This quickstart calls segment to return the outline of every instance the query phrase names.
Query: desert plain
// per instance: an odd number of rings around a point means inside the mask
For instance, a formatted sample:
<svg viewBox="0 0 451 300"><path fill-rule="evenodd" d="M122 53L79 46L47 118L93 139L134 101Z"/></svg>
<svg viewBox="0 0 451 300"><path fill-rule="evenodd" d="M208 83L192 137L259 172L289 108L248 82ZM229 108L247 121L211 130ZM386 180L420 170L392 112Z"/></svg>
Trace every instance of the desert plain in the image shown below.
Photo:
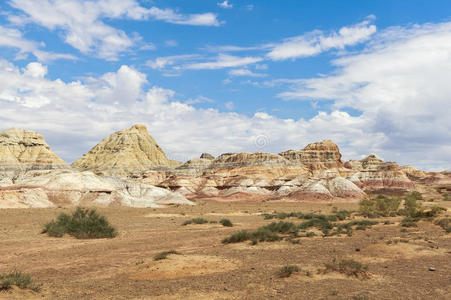
<svg viewBox="0 0 451 300"><path fill-rule="evenodd" d="M264 220L263 213L300 211L330 214L333 208L352 210L359 208L357 204L337 203L268 203L245 202L221 203L201 202L194 206L172 206L165 208L133 208L119 207L98 209L118 229L119 235L112 239L81 240L69 237L55 238L40 234L43 224L62 212L68 212L70 208L20 209L0 210L1 227L0 232L0 271L18 268L30 274L43 288L38 292L16 289L0 293L0 299L449 299L451 295L450 273L451 238L439 227L429 222L419 222L418 226L401 233L400 217L381 218L392 222L388 225L381 223L364 230L355 230L352 236L312 237L301 237L297 244L286 241L264 242L253 245L249 242L222 244L221 239L243 229L252 229L268 224L274 220ZM317 274L317 270L334 259L353 259L367 265L369 278L362 279L338 273ZM215 222L225 217L233 222L234 227L225 227L217 223L182 225L184 221L198 216ZM302 270L286 278L279 278L277 272L282 266L296 264ZM181 254L169 255L167 259L155 261L153 257L161 251L175 250ZM450 201L438 204L450 208Z"/></svg>

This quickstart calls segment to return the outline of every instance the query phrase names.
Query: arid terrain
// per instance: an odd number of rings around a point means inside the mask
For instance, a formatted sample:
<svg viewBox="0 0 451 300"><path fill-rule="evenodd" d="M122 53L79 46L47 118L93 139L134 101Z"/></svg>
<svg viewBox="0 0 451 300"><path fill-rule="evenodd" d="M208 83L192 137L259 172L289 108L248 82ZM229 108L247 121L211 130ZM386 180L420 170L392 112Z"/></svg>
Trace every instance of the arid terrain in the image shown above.
<svg viewBox="0 0 451 300"><path fill-rule="evenodd" d="M425 221L418 222L418 226L402 230L397 217L375 219L380 221L390 220L392 224L381 223L364 230L355 230L353 235L301 237L297 244L286 241L262 242L252 246L249 242L221 244L223 238L243 229L254 229L275 220L264 220L263 213L282 212L304 212L329 213L334 209L357 210L358 204L336 203L332 204L264 202L202 203L192 206L173 206L165 208L135 208L119 207L98 209L117 228L119 235L113 239L79 240L71 237L53 238L40 233L44 224L62 212L69 212L72 208L20 209L0 210L0 273L16 268L31 275L42 287L40 293L16 289L0 292L0 299L291 299L449 299L451 295L451 238L441 227ZM368 265L369 279L362 279L337 273L317 274L317 270L334 259L352 259ZM199 216L213 222L225 217L233 222L234 227L224 227L219 224L195 224L182 226L183 222ZM279 278L276 273L283 265L298 264L300 271L287 278ZM161 251L175 250L181 254L170 254L167 259L154 261L153 257ZM435 201L434 204L451 209L451 201ZM302 221L291 218L284 220L298 223Z"/></svg>

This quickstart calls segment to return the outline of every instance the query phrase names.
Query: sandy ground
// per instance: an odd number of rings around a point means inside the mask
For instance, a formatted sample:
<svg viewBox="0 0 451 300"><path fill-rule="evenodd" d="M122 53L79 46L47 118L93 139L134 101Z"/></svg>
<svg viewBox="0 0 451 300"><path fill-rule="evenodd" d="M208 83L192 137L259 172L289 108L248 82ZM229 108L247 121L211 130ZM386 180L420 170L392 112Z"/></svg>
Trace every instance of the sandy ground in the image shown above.
<svg viewBox="0 0 451 300"><path fill-rule="evenodd" d="M429 222L420 222L418 228L409 228L403 233L399 224L377 225L365 231L354 231L354 236L302 238L300 244L294 244L284 241L252 245L245 243L222 245L221 239L242 229L253 229L272 222L261 217L261 213L277 211L330 212L333 205L301 203L235 203L200 203L193 207L182 206L158 209L105 208L100 210L119 231L119 236L113 239L79 240L69 237L53 238L40 234L43 224L54 218L61 212L70 212L70 209L18 209L0 210L0 273L16 268L30 274L43 288L39 293L17 289L0 293L0 299L451 299L451 235ZM333 259L352 258L369 265L370 279L362 280L334 273L319 275L316 270ZM219 224L209 224L181 226L184 221L195 217L218 221L225 216L234 223L235 227L224 227ZM279 268L288 264L297 264L303 271L286 278L278 278L275 274ZM182 254L170 255L165 260L153 261L153 255L166 250L176 250ZM334 204L340 209L358 209L356 204ZM390 218L394 223L400 218ZM451 206L445 202L440 206ZM301 220L291 219L297 224ZM431 266L436 271L428 271Z"/></svg>

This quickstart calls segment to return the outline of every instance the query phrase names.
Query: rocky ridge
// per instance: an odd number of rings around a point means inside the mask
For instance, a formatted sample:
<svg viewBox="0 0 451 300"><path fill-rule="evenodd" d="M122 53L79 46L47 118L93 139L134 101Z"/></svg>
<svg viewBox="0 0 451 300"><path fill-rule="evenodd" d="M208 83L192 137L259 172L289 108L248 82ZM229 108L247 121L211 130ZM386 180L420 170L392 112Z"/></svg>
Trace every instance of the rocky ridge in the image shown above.
<svg viewBox="0 0 451 300"><path fill-rule="evenodd" d="M342 156L337 145L329 140L309 144L301 150L289 150L278 154L258 152L226 153L216 157L204 152L199 158L192 159L182 164L169 160L143 125L136 125L128 129L116 132L103 140L69 167L53 153L40 135L39 144L25 137L33 134L15 134L18 145L25 145L23 149L13 153L35 153L34 147L38 144L43 147L43 159L38 155L28 155L39 170L24 170L12 176L0 176L0 207L22 207L27 206L46 207L54 205L119 205L141 207L151 207L168 204L193 204L188 200L227 201L357 201L366 196L365 190L395 193L417 189L417 185L429 182L444 184L451 182L451 176L447 173L430 174L408 166L402 167L393 162L385 162L373 154L361 160L342 161ZM10 162L8 166L16 167L22 163L17 158L22 156L15 154L15 160L10 160L11 155L5 149L0 156L0 161ZM20 142L21 137L29 142ZM28 167L29 160L23 160Z"/></svg>

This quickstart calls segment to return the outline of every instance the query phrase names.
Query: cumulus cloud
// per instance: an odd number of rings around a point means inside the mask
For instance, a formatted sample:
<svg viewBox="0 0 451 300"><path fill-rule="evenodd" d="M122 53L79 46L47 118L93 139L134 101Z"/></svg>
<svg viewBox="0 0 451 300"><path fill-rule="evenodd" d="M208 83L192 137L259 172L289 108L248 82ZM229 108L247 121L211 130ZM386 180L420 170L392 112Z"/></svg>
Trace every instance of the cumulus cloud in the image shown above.
<svg viewBox="0 0 451 300"><path fill-rule="evenodd" d="M364 21L352 26L347 26L343 27L337 32L331 32L327 34L319 30L315 30L309 33L294 37L285 39L282 43L274 45L271 51L267 53L267 57L273 60L280 60L293 59L303 57L313 56L332 49L343 49L347 46L351 46L368 40L376 31L376 26L370 23L373 17L369 17Z"/></svg>
<svg viewBox="0 0 451 300"><path fill-rule="evenodd" d="M336 68L329 76L298 80L290 90L282 93L278 96L285 99L314 100L332 100L336 109L350 107L361 112L359 117L366 132L383 136L378 146L380 154L387 158L404 161L426 167L445 167L450 168L451 162L448 155L451 148L451 120L449 116L451 87L448 82L451 74L451 23L417 25L407 28L397 27L389 28L377 35L367 48L361 53L338 59L332 62Z"/></svg>
<svg viewBox="0 0 451 300"><path fill-rule="evenodd" d="M65 42L85 54L92 54L108 60L116 60L119 54L129 49L142 39L138 36L128 36L124 31L105 24L102 20L106 18L115 19L122 19L145 20L154 19L176 24L200 26L220 26L216 14L211 13L183 15L171 9L162 9L155 7L147 8L140 6L136 0L103 0L99 1L61 0L42 0L38 1L28 0L10 0L11 6L24 12L24 16L15 16L8 18L17 24L32 22L51 30L61 30L64 34Z"/></svg>
<svg viewBox="0 0 451 300"><path fill-rule="evenodd" d="M71 161L79 157L107 135L136 123L143 123L147 125L151 133L171 158L183 160L198 156L203 150L217 155L227 151L265 151L278 152L291 148L298 149L313 141L324 138L332 138L345 147L346 136L339 128L339 124L351 125L349 134L356 138L369 136L361 129L361 120L350 116L345 112L321 113L312 120L304 120L282 119L260 112L251 117L233 112L221 112L215 109L198 109L191 105L174 99L176 92L172 90L154 86L146 90L144 86L150 83L145 75L129 66L122 66L115 72L107 73L98 77L87 77L80 81L66 82L59 79L53 80L46 78L46 67L39 63L32 63L22 70L5 60L0 60L0 123L3 129L13 126L35 130L44 134L53 149L66 160ZM271 143L262 148L256 148L255 139L262 135L268 136ZM212 99L199 96L198 100L208 102ZM232 103L227 105L227 109L233 109Z"/></svg>
<svg viewBox="0 0 451 300"><path fill-rule="evenodd" d="M339 145L345 159L357 159L373 152L387 159L431 170L436 169L451 168L449 154L451 150L451 121L449 117L451 86L449 80L451 73L451 23L441 23L389 28L374 35L373 39L363 51L342 57L332 62L335 69L329 74L307 79L281 80L292 87L279 95L282 99L308 101L328 101L331 111L320 111L311 119L284 119L265 112L258 112L251 116L229 111L224 102L225 112L210 108L200 109L192 105L201 101L208 103L204 97L182 101L176 91L152 85L152 80L130 66L123 66L114 72L70 82L48 79L46 66L36 61L21 69L6 60L0 60L0 122L2 129L15 126L35 130L44 134L55 151L69 161L76 159L107 135L136 123L144 123L165 151L174 159L186 160L206 151L217 155L223 152L254 151L278 152L289 149L299 149L311 142L330 138ZM255 138L266 135L271 143L262 148L256 147Z"/></svg>
<svg viewBox="0 0 451 300"><path fill-rule="evenodd" d="M43 61L47 61L59 59L77 59L73 56L68 54L54 53L41 50L40 51L41 45L36 42L27 39L23 37L22 32L17 29L0 26L0 47L10 47L18 50L16 55L16 59L22 59L27 58L28 54L33 54L38 60Z"/></svg>

